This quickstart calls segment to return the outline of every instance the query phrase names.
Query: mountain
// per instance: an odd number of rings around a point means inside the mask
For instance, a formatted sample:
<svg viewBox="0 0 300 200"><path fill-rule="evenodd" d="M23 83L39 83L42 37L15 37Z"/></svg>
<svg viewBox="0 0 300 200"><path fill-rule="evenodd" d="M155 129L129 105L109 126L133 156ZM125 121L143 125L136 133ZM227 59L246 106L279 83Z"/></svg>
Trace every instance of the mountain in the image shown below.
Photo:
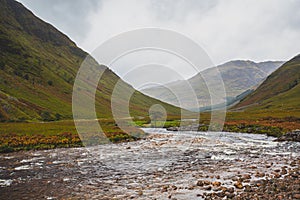
<svg viewBox="0 0 300 200"><path fill-rule="evenodd" d="M38 18L21 4L13 0L0 0L0 121L39 120L47 120L72 119L72 93L74 80L81 64L88 54L81 49L77 47L75 43L54 27ZM132 116L147 116L149 108L152 104L162 104L168 112L168 116L171 116L180 114L180 109L149 97L135 90L129 85L121 80L118 76L105 66L98 64L92 57L90 61L92 65L97 66L99 73L104 71L103 77L100 81L97 89L95 106L99 118L112 118L111 105L111 95L115 85L120 79L120 83L123 92L128 93L133 92L130 103L130 111Z"/></svg>
<svg viewBox="0 0 300 200"><path fill-rule="evenodd" d="M188 87L191 86L197 96L197 100L200 107L211 107L211 98L206 85L210 85L211 91L217 91L220 86L218 83L214 82L216 74L216 68L221 74L226 92L226 98L230 101L248 90L252 89L262 82L268 75L284 63L283 62L277 61L270 61L257 63L250 61L235 60L237 61L231 61L213 68L206 69L188 80L183 80L170 83L163 86L148 88L142 90L143 93L171 104L179 106L176 96L179 96L182 101L181 104L184 108L190 109L194 109L195 103L191 103L191 95L187 94L191 91ZM207 80L205 82L203 76ZM221 101L220 104L224 104Z"/></svg>
<svg viewBox="0 0 300 200"><path fill-rule="evenodd" d="M267 78L254 92L247 96L243 99L234 108L234 110L251 110L263 112L264 111L271 113L277 112L280 113L287 112L292 116L294 112L300 114L300 54L285 63L278 69L269 76Z"/></svg>

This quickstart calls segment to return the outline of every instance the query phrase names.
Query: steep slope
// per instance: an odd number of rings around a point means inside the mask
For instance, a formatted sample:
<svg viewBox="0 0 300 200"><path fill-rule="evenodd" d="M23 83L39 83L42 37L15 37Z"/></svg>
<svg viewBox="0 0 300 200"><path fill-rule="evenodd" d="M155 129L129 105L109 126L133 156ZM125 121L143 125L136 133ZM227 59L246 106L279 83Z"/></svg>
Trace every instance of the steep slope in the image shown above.
<svg viewBox="0 0 300 200"><path fill-rule="evenodd" d="M79 48L65 35L49 24L41 20L35 16L21 4L13 0L0 0L0 121L15 120L44 120L67 119L72 118L72 92L74 80L80 65L88 54ZM118 82L120 78L105 66L101 66L94 60L92 60L93 64L98 66L99 72L105 71L105 75L99 84L96 96L96 108L98 112L98 117L103 117L108 118L112 116L111 112L110 99L114 86ZM139 92L135 91L130 103L131 113L134 116L147 116L149 107L153 104L160 103L167 109L169 115L175 115L179 114L180 109L176 108L144 95ZM129 93L133 88L124 82L121 82L122 88Z"/></svg>
<svg viewBox="0 0 300 200"><path fill-rule="evenodd" d="M227 97L229 99L231 99L254 87L263 81L268 75L279 67L284 62L272 62L272 61L257 63L250 61L242 61L238 60L236 61L231 61L217 67L223 79ZM205 82L203 78L204 76L211 82L208 84L212 85L212 91L216 90L220 87L218 84L214 84L215 74L216 70L214 68L210 68L203 71L186 81L179 81L168 84L164 86L149 88L142 90L143 93L174 105L178 105L175 94L178 96L183 97L183 106L186 108L193 108L194 105L190 105L190 99L184 99L185 96L190 96L187 93L187 85L191 86L195 92L197 96L200 107L210 106L211 102L209 93Z"/></svg>
<svg viewBox="0 0 300 200"><path fill-rule="evenodd" d="M291 113L295 112L299 112L300 108L300 54L287 62L274 72L251 94L246 97L238 104L233 108L236 109L257 110L276 111L290 111Z"/></svg>

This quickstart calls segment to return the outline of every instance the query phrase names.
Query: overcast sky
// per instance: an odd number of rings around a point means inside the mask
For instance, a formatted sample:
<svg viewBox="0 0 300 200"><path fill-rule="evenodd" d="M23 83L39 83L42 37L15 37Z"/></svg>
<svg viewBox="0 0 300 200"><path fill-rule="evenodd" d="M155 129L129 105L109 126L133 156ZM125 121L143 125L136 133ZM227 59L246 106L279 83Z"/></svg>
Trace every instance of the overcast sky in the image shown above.
<svg viewBox="0 0 300 200"><path fill-rule="evenodd" d="M300 52L300 0L294 0L182 0L89 0L18 0L21 2L35 14L44 20L52 24L71 38L78 46L91 53L98 45L115 35L123 32L138 28L149 27L156 27L165 28L177 31L188 36L198 43L207 53L215 64L221 64L230 60L243 59L256 61L275 60L287 60L294 56ZM193 71L184 73L182 78L187 78L193 75Z"/></svg>

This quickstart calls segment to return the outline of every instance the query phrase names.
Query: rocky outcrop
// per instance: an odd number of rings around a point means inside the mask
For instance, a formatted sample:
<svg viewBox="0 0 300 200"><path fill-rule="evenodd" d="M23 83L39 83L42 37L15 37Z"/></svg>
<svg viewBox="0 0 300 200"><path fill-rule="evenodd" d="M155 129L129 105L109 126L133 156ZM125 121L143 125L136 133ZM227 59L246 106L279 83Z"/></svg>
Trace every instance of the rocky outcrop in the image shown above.
<svg viewBox="0 0 300 200"><path fill-rule="evenodd" d="M282 141L291 141L300 142L300 130L296 129L298 130L295 130L291 132L289 132L282 136L276 139L275 141L281 142Z"/></svg>

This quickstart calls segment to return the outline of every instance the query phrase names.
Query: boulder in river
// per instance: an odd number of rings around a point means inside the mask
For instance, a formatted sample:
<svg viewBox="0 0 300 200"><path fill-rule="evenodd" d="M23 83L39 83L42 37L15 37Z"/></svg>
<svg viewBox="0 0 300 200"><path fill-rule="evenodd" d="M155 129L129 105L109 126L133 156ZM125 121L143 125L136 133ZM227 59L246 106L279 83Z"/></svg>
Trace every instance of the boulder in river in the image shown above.
<svg viewBox="0 0 300 200"><path fill-rule="evenodd" d="M178 131L180 129L177 127L168 127L167 130L170 131Z"/></svg>

